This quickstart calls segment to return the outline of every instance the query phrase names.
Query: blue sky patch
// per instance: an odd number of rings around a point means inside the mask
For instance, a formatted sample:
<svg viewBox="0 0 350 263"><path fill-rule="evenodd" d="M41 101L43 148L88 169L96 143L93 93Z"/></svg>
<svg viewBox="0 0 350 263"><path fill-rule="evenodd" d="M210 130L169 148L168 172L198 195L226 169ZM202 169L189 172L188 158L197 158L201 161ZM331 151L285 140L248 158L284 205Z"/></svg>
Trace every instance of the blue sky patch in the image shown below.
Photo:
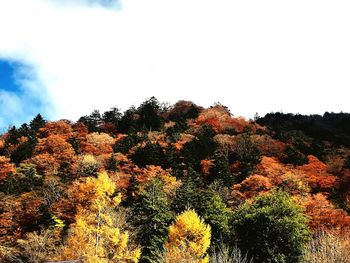
<svg viewBox="0 0 350 263"><path fill-rule="evenodd" d="M44 117L47 112L49 100L47 98L45 88L40 87L40 83L36 78L33 68L25 64L16 61L0 59L0 133L4 132L9 127L14 125L19 127L23 122L28 122L32 119L40 112ZM38 88L33 89L33 85Z"/></svg>
<svg viewBox="0 0 350 263"><path fill-rule="evenodd" d="M16 81L16 75L15 77L16 72L16 68L17 68L21 65L17 63L4 60L0 60L0 90L4 91L13 92L20 92L20 87Z"/></svg>

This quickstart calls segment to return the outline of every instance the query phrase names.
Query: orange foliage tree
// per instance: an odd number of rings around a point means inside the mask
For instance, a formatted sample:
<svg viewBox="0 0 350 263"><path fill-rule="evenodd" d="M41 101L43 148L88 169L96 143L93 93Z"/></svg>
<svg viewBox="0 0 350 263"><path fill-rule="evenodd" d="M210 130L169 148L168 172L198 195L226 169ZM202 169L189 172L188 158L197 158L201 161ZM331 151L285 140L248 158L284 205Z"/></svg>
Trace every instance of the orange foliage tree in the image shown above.
<svg viewBox="0 0 350 263"><path fill-rule="evenodd" d="M314 195L309 195L305 197L298 200L305 209L306 214L311 218L310 222L310 226L314 229L330 230L331 229L340 229L344 230L346 229L350 230L350 216L343 210L335 207L327 198L323 193L319 193Z"/></svg>
<svg viewBox="0 0 350 263"><path fill-rule="evenodd" d="M59 121L53 122L49 122L44 125L44 127L40 128L39 131L41 137L46 137L54 135L58 135L64 139L66 140L71 137L72 137L73 133L73 131L71 125L65 121L61 120Z"/></svg>
<svg viewBox="0 0 350 263"><path fill-rule="evenodd" d="M109 154L113 152L113 150L112 146L115 142L115 139L109 135L105 133L101 133L93 132L95 133L91 133L86 136L86 142L83 142L81 146L82 146L82 151L86 153L95 154L93 155Z"/></svg>
<svg viewBox="0 0 350 263"><path fill-rule="evenodd" d="M322 162L314 156L310 155L306 158L308 158L308 164L303 165L296 168L306 173L305 174L304 178L313 191L327 191L335 187L337 182L336 177L328 173L327 169L327 165Z"/></svg>
<svg viewBox="0 0 350 263"><path fill-rule="evenodd" d="M216 105L212 107L202 111L199 115L195 121L196 124L203 125L208 125L212 127L217 133L221 133L226 130L230 129L238 132L242 132L245 127L249 126L249 122L241 117L237 118L233 118L230 113L228 109L224 106L220 105Z"/></svg>
<svg viewBox="0 0 350 263"><path fill-rule="evenodd" d="M236 202L240 203L249 198L254 197L260 194L260 193L267 192L271 189L273 188L273 186L270 179L264 176L260 175L253 175L248 177L239 184L236 184L233 186L233 190L231 194L232 197L235 201Z"/></svg>
<svg viewBox="0 0 350 263"><path fill-rule="evenodd" d="M71 145L65 139L58 135L51 135L46 138L40 139L34 150L34 155L31 159L27 160L27 162L35 164L39 172L45 172L50 171L55 172L61 164L66 163L72 165L76 159L75 153Z"/></svg>
<svg viewBox="0 0 350 263"><path fill-rule="evenodd" d="M11 162L10 164L10 159L5 157L6 156L0 156L0 182L4 180L8 175L12 173L14 174L16 172L15 167Z"/></svg>

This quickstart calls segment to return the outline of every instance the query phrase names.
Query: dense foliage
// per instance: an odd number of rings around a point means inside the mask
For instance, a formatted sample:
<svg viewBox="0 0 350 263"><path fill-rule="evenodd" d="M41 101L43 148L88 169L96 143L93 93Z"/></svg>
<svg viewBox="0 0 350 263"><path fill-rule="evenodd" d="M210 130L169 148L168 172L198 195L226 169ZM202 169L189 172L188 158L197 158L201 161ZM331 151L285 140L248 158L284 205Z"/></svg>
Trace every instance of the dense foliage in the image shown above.
<svg viewBox="0 0 350 263"><path fill-rule="evenodd" d="M329 258L323 251L330 251L334 257L350 258L348 237L350 225L350 113L329 113L308 116L278 113L272 113L250 120L233 116L225 105L217 104L205 109L189 101L180 101L171 106L161 103L154 96L137 107L131 107L123 113L116 106L103 113L96 110L74 122L66 120L47 121L39 114L28 124L9 128L0 138L0 262L40 262L81 259L85 262L265 262L326 262ZM330 246L330 242L336 244L339 251Z"/></svg>

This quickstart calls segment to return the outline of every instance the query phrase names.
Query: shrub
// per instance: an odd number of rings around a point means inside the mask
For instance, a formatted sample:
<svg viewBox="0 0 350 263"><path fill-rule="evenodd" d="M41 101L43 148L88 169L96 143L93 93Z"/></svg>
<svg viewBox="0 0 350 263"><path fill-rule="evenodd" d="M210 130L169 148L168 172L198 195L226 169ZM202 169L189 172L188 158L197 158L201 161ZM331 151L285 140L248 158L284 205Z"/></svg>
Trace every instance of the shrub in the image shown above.
<svg viewBox="0 0 350 263"><path fill-rule="evenodd" d="M288 262L292 263L297 262L301 255L309 236L309 230L307 224L308 219L304 214L301 208L295 204L287 193L279 191L274 191L268 194L262 194L253 202L248 201L244 203L235 211L234 216L233 225L238 244L244 252L248 252L248 255L253 257L256 262Z"/></svg>

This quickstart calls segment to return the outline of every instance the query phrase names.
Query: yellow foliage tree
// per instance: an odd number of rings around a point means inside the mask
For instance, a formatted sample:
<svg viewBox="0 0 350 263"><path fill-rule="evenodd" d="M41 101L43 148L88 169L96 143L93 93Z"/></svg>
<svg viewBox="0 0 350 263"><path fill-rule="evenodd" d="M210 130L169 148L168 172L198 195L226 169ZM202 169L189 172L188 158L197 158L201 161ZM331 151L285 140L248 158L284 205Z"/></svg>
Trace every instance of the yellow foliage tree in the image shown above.
<svg viewBox="0 0 350 263"><path fill-rule="evenodd" d="M211 230L210 226L204 223L204 222L197 214L194 210L185 210L182 214L178 215L174 223L169 228L168 240L165 244L166 249L165 260L166 263L173 263L177 262L190 263L205 263L209 262L209 257L206 252L210 245L211 234Z"/></svg>
<svg viewBox="0 0 350 263"><path fill-rule="evenodd" d="M121 195L113 196L115 189L115 185L106 173L100 173L98 178L87 178L85 182L80 183L79 189L86 188L88 190L85 192L89 197L89 201L83 205L79 205L77 210L76 221L73 225L68 236L67 245L64 249L63 254L64 259L79 259L86 263L132 262L137 262L140 255L140 249L129 250L128 245L128 233L120 230L116 223L117 216L115 209L121 201Z"/></svg>

